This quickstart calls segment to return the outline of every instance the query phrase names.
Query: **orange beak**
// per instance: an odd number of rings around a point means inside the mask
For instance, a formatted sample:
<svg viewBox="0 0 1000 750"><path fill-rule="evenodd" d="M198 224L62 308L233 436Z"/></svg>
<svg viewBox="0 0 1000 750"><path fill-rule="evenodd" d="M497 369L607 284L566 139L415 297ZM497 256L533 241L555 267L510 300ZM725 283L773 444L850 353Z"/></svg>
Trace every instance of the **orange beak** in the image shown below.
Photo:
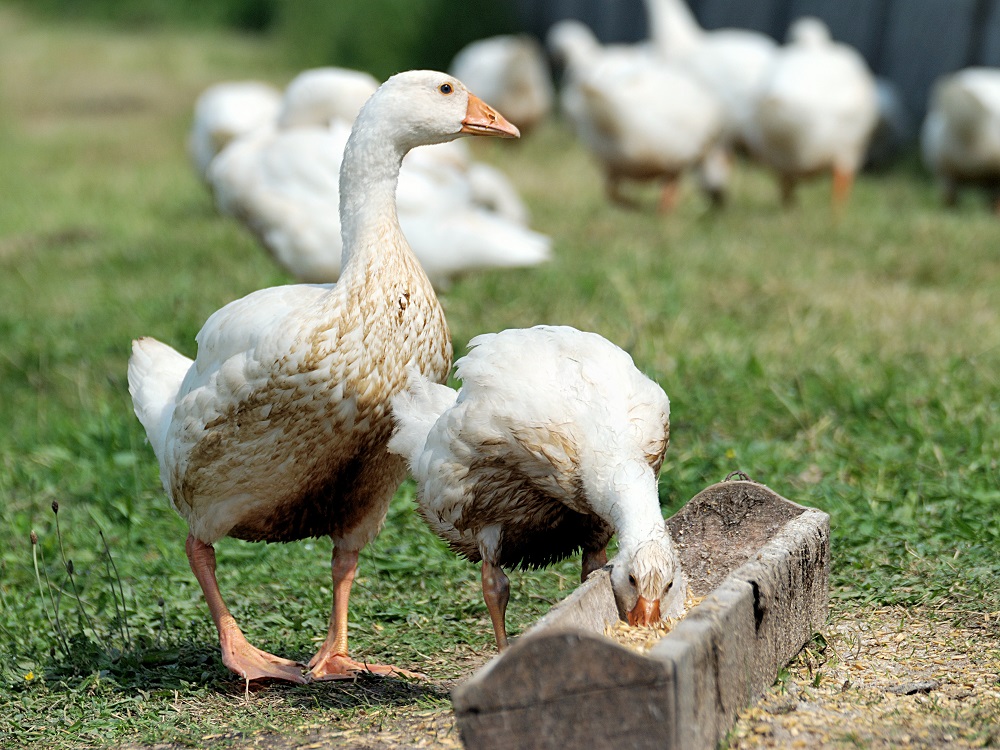
<svg viewBox="0 0 1000 750"><path fill-rule="evenodd" d="M469 93L468 98L467 112L462 124L461 132L466 134L484 136L496 136L506 138L520 138L519 130L495 110L479 98Z"/></svg>
<svg viewBox="0 0 1000 750"><path fill-rule="evenodd" d="M635 606L632 610L627 613L627 619L630 626L650 626L660 621L660 600L647 601L644 597L639 596Z"/></svg>

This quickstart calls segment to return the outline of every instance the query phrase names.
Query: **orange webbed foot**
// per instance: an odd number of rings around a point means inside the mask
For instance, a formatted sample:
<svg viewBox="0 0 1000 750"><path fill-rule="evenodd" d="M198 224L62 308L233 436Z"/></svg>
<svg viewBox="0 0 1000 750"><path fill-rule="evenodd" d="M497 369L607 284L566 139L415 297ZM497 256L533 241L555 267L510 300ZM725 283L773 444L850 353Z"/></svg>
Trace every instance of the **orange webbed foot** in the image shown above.
<svg viewBox="0 0 1000 750"><path fill-rule="evenodd" d="M223 649L223 663L233 672L249 682L270 681L281 681L304 685L308 680L303 674L301 665L297 662L279 657L245 643L235 648Z"/></svg>
<svg viewBox="0 0 1000 750"><path fill-rule="evenodd" d="M366 674L373 674L383 676L402 677L421 680L427 678L424 674L389 665L376 664L358 661L342 654L335 654L321 658L319 653L309 663L310 670L308 674L311 680L317 681L355 679Z"/></svg>

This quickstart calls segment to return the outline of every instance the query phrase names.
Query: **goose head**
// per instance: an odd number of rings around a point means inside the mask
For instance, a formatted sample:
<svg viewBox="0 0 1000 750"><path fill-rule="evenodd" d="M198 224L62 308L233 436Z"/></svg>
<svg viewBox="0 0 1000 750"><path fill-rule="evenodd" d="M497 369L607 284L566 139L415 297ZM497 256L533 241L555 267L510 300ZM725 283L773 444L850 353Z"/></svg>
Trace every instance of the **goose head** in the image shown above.
<svg viewBox="0 0 1000 750"><path fill-rule="evenodd" d="M546 36L546 46L555 63L564 69L575 70L598 58L601 53L601 45L591 29L585 24L575 19L565 19L553 24Z"/></svg>
<svg viewBox="0 0 1000 750"><path fill-rule="evenodd" d="M406 150L417 146L447 142L464 135L518 138L520 132L498 112L469 91L459 80L444 73L417 69L397 74L388 79L362 108L358 122L379 120L389 123L396 137L396 142Z"/></svg>
<svg viewBox="0 0 1000 750"><path fill-rule="evenodd" d="M825 22L818 18L810 16L797 18L790 26L787 33L787 43L810 48L816 48L829 45L832 41L831 33Z"/></svg>
<svg viewBox="0 0 1000 750"><path fill-rule="evenodd" d="M664 533L663 537L644 541L634 548L621 549L612 567L611 583L620 614L631 625L647 626L657 623L664 617L678 617L682 614L686 590L686 580L679 564L679 560L668 534Z"/></svg>

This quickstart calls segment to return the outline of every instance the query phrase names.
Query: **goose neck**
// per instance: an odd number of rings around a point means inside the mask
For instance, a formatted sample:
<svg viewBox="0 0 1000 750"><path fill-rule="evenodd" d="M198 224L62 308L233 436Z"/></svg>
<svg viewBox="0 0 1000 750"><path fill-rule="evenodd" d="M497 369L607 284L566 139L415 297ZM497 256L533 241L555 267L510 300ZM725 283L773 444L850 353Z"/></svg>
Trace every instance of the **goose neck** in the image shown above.
<svg viewBox="0 0 1000 750"><path fill-rule="evenodd" d="M659 503L656 478L651 468L643 460L632 460L620 464L613 473L606 489L610 511L610 521L618 534L620 547L633 548L645 541L663 536L665 525Z"/></svg>
<svg viewBox="0 0 1000 750"><path fill-rule="evenodd" d="M401 237L396 208L396 190L400 168L405 151L384 128L370 127L357 123L346 145L340 176L340 201L339 208L342 228L343 254L342 264L346 272L351 261L366 256L373 248L397 245L386 240Z"/></svg>

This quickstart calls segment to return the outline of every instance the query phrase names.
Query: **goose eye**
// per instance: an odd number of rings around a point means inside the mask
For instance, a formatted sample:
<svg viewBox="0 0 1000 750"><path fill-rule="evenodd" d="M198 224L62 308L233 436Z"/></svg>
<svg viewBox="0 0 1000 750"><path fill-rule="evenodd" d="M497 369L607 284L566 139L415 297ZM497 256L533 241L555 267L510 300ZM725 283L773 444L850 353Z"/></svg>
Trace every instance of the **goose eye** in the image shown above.
<svg viewBox="0 0 1000 750"><path fill-rule="evenodd" d="M453 91L453 86L449 83L444 83L439 86L439 90L442 94L446 95L450 95Z"/></svg>
<svg viewBox="0 0 1000 750"><path fill-rule="evenodd" d="M637 586L637 582L635 576L630 574L629 578L629 582L633 587Z"/></svg>

